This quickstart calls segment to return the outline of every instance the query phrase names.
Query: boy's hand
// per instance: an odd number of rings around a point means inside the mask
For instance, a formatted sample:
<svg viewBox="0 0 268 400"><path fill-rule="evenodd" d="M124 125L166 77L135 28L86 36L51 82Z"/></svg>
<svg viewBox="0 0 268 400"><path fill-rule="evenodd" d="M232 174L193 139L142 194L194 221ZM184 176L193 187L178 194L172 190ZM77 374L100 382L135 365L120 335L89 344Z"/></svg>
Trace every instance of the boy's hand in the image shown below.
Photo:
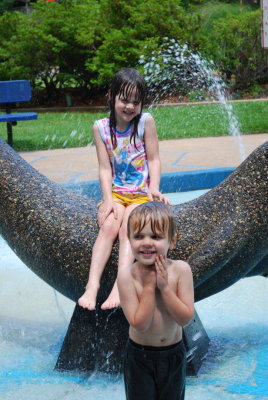
<svg viewBox="0 0 268 400"><path fill-rule="evenodd" d="M160 291L168 285L168 278L167 267L166 258L164 255L160 254L161 255L157 255L156 258L155 262L156 272L157 286Z"/></svg>
<svg viewBox="0 0 268 400"><path fill-rule="evenodd" d="M118 216L117 211L116 203L115 202L111 200L112 201L104 201L102 205L99 208L98 214L97 219L98 217L98 223L100 227L104 222L107 217L113 212L114 213L114 217L116 220Z"/></svg>

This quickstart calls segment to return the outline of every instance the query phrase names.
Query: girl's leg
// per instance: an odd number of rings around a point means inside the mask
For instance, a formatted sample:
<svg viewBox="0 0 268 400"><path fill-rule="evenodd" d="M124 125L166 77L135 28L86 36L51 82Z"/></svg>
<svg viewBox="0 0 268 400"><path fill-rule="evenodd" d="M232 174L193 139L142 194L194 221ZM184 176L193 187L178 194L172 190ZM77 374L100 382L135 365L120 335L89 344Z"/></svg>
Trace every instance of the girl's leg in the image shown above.
<svg viewBox="0 0 268 400"><path fill-rule="evenodd" d="M130 243L127 236L127 224L129 215L133 209L137 207L140 204L132 204L125 209L125 210L121 227L119 231L119 254L118 269L122 268L126 268L134 263L134 259L131 248ZM119 295L117 285L117 281L115 281L114 285L110 294L107 299L102 305L101 307L103 310L112 308L120 306L120 302Z"/></svg>
<svg viewBox="0 0 268 400"><path fill-rule="evenodd" d="M106 219L100 229L92 251L92 256L88 282L84 294L79 298L78 302L80 306L89 310L94 310L96 305L96 299L100 284L100 280L104 269L107 262L110 256L113 244L118 234L124 215L125 207L120 204L117 204L118 219L115 219L112 212Z"/></svg>

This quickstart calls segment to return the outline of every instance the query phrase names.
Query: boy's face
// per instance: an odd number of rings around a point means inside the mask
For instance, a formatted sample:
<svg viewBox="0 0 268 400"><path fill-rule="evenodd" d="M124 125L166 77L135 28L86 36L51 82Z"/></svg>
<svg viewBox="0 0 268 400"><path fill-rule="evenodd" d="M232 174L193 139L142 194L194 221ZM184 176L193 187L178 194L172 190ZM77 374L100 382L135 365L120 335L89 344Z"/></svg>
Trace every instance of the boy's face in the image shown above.
<svg viewBox="0 0 268 400"><path fill-rule="evenodd" d="M176 238L170 242L167 234L161 232L155 233L152 230L150 221L144 227L139 233L133 231L133 227L130 225L130 235L129 239L134 257L138 262L144 265L154 265L156 256L161 254L165 256L167 255L168 250L174 246Z"/></svg>

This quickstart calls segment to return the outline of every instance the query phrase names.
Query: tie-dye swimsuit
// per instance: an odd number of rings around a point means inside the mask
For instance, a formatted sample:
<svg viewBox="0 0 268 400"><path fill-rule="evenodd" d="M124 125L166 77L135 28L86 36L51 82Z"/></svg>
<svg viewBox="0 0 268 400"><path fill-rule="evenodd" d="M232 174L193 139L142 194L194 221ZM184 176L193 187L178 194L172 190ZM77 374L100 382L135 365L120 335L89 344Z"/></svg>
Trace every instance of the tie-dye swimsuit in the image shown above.
<svg viewBox="0 0 268 400"><path fill-rule="evenodd" d="M147 196L149 181L149 175L148 164L144 141L144 130L146 118L151 114L147 113L142 113L138 126L138 134L134 144L134 138L130 143L130 138L133 131L133 124L130 124L126 130L122 132L116 131L116 135L117 145L115 149L113 148L110 131L109 122L109 118L105 118L101 120L96 121L101 137L106 147L110 161L112 170L112 192L120 197L122 196L131 199Z"/></svg>

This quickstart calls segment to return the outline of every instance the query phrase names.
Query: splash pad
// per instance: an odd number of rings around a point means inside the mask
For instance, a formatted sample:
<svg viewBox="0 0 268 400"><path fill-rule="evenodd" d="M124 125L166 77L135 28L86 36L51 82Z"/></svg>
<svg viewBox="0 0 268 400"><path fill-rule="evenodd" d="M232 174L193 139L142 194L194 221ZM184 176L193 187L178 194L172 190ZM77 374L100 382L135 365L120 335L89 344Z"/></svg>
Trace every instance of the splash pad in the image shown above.
<svg viewBox="0 0 268 400"><path fill-rule="evenodd" d="M227 288L242 277L267 273L267 247L265 223L267 227L267 204L262 197L267 187L267 181L263 186L261 181L267 174L267 170L262 168L267 154L267 149L262 149L257 156L258 163L254 157L243 165L238 173L234 173L229 180L215 188L212 193L202 196L200 200L194 200L188 204L175 207L179 215L179 223L185 231L193 224L190 238L183 237L180 245L193 267L198 304L222 293ZM82 287L81 264L87 263L86 252L91 245L84 233L76 230L72 224L73 218L82 221L93 237L96 232L92 216L95 202L68 195L34 174L17 160L10 158L10 170L4 172L4 192L9 208L3 211L4 235L17 253L29 264L35 253L35 258L31 268L68 297L75 299ZM96 329L91 329L92 351L91 355L94 359L99 357L99 350L105 347L107 338L113 339L110 332L116 332L108 326L117 312L111 312L100 320L97 312L93 325ZM220 385L220 379L211 384L208 379L205 384L210 390L206 390L206 400L229 393L233 396L239 391L241 400L241 394L248 396L254 393L235 383L232 389L224 384ZM82 379L73 375L65 376L68 386L72 382L64 396L68 396L73 390L72 384L93 383L94 388L99 381L102 387L108 384L91 371L91 377ZM249 384L250 388L255 387L255 395L264 394L264 386L256 383L261 375L255 374L254 380ZM211 356L220 358L222 354L221 345L215 345ZM113 353L105 348L106 360L114 366ZM49 385L51 377L45 379L36 373L37 380ZM73 253L71 258L63 248L69 244ZM109 396L113 390L114 381L108 379ZM107 335L101 336L97 330L99 326L106 331ZM14 233L5 229L8 224L16 228ZM38 226L33 235L30 231L38 220ZM27 194L22 188L25 183L29 184ZM12 197L12 183L18 196ZM22 215L14 215L18 205ZM106 277L110 283L114 277L109 273ZM254 163L257 171L261 165L261 173L254 173ZM52 249L52 254L44 253L48 247ZM23 230L22 222L26 222L27 232ZM219 208L216 200L220 198L222 209ZM106 297L107 286L100 295ZM259 358L255 357L252 361L255 366ZM46 247L41 243L45 234ZM10 171L13 182L7 180ZM39 190L38 196L28 196ZM58 253L64 255L63 260L59 260ZM52 228L53 241L49 234L50 228ZM116 259L116 247L112 263ZM213 224L217 226L218 232L213 229ZM86 205L88 213L82 212ZM63 202L64 195L67 199L67 204ZM40 265L40 250L43 258ZM247 262L249 254L254 256ZM245 186L247 179L252 183ZM58 380L58 376L54 375L52 379ZM238 239L242 232L243 240ZM45 205L40 207L41 199ZM218 387L224 388L222 394ZM264 216L263 226L260 220ZM251 211L251 218L246 214ZM250 193L252 199L245 195ZM56 240L59 247L52 242ZM210 387L216 383L217 388ZM261 209L261 215L256 211ZM197 247L192 243L197 241ZM216 257L211 259L211 253ZM22 239L22 244L17 242ZM48 258L47 263L44 256ZM83 243L81 248L81 238Z"/></svg>
<svg viewBox="0 0 268 400"><path fill-rule="evenodd" d="M77 374L73 371L69 374L58 373L53 370L74 306L73 302L58 293L29 270L0 238L1 304L1 327L0 331L1 343L0 370L1 382L0 391L2 400L28 400L32 398L36 400L53 400L57 397L69 400L77 400L84 396L100 400L104 400L108 397L118 400L125 399L122 377L114 377L96 372L89 374ZM254 277L241 280L230 288L197 303L196 307L210 338L209 352L200 369L197 377L187 377L186 400L215 400L216 395L219 400L239 400L266 399L267 387L267 367L268 345L265 333L268 327L267 312L263 306L267 304L267 279L260 277ZM254 300L247 294L254 293ZM185 193L182 201L186 201Z"/></svg>

